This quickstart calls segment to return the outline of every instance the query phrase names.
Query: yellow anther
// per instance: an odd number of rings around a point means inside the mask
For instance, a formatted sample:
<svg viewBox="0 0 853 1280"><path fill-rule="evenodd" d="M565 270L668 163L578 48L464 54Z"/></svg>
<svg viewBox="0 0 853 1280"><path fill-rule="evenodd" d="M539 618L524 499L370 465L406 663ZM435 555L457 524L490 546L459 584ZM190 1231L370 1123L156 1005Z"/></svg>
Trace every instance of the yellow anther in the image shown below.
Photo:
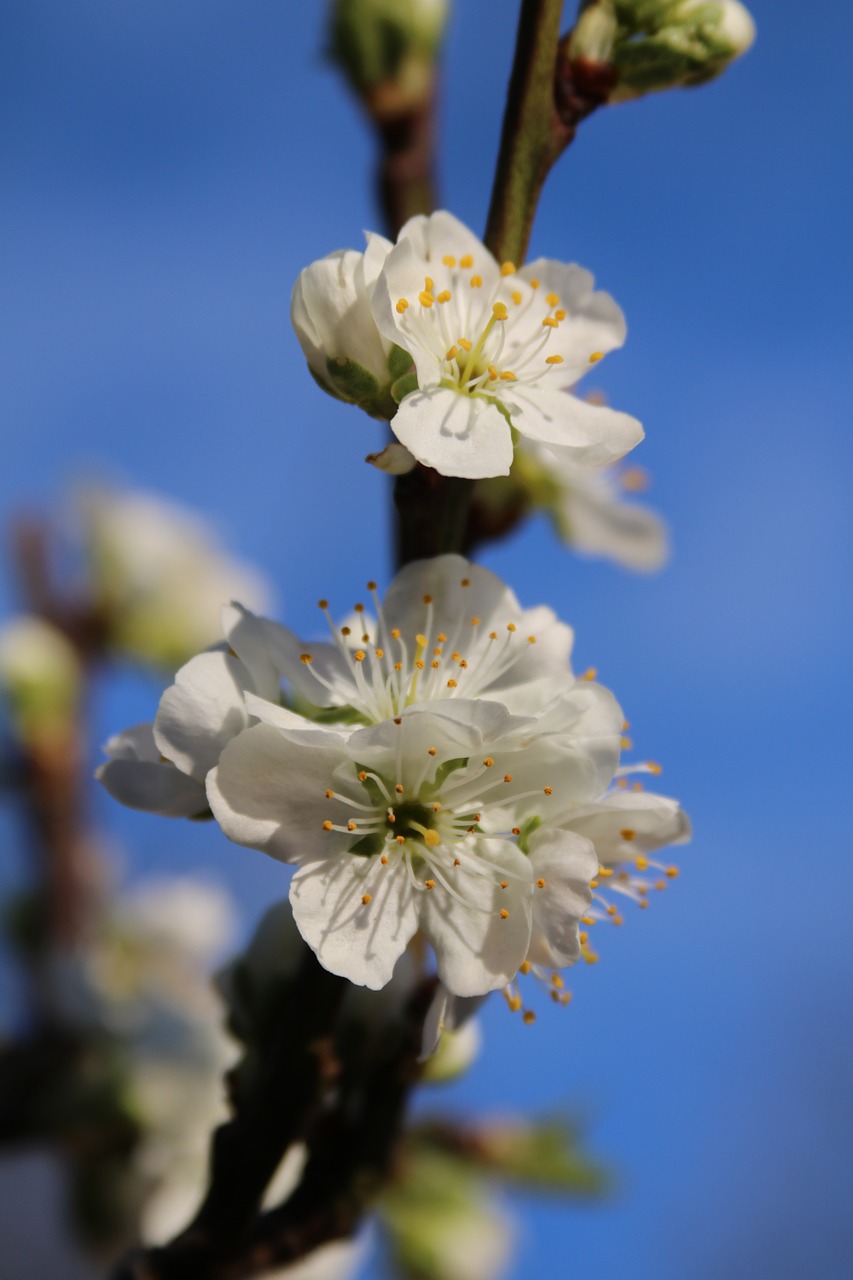
<svg viewBox="0 0 853 1280"><path fill-rule="evenodd" d="M432 278L428 276L425 277L424 290L427 292L432 293L434 290L434 282Z"/></svg>
<svg viewBox="0 0 853 1280"><path fill-rule="evenodd" d="M437 300L439 304L444 304L451 300L452 295L450 290L442 290L437 296Z"/></svg>
<svg viewBox="0 0 853 1280"><path fill-rule="evenodd" d="M594 917L586 915L581 917L581 923L588 927L591 927L595 925L596 921Z"/></svg>
<svg viewBox="0 0 853 1280"><path fill-rule="evenodd" d="M620 739L620 745L621 749L626 750L632 749L633 745L631 738L623 735Z"/></svg>
<svg viewBox="0 0 853 1280"><path fill-rule="evenodd" d="M405 844L405 837L401 835L395 836L395 841L400 845Z"/></svg>
<svg viewBox="0 0 853 1280"><path fill-rule="evenodd" d="M430 663L431 669L438 669L441 665L439 660L435 659Z"/></svg>
<svg viewBox="0 0 853 1280"><path fill-rule="evenodd" d="M312 655L307 653L303 653L300 657L300 661L305 665L309 665L313 660Z"/></svg>
<svg viewBox="0 0 853 1280"><path fill-rule="evenodd" d="M466 578L460 579L460 586L464 588L470 586L470 579Z"/></svg>
<svg viewBox="0 0 853 1280"><path fill-rule="evenodd" d="M507 260L502 263L500 270L503 277L515 274L516 272L516 265L511 261Z"/></svg>
<svg viewBox="0 0 853 1280"><path fill-rule="evenodd" d="M334 798L334 791L326 788L325 795L327 799Z"/></svg>
<svg viewBox="0 0 853 1280"><path fill-rule="evenodd" d="M394 671L401 671L403 668L403 663L398 661L394 663Z"/></svg>
<svg viewBox="0 0 853 1280"><path fill-rule="evenodd" d="M433 598L431 594L424 594L422 597L422 604L428 605L433 602Z"/></svg>
<svg viewBox="0 0 853 1280"><path fill-rule="evenodd" d="M443 644L447 641L447 636L444 632L439 632L436 638L438 643Z"/></svg>
<svg viewBox="0 0 853 1280"><path fill-rule="evenodd" d="M513 633L517 630L516 624L512 623L508 623L506 628L508 632Z"/></svg>
<svg viewBox="0 0 853 1280"><path fill-rule="evenodd" d="M543 327L547 327L555 329L559 327L559 322L555 318L551 317L546 317L541 322Z"/></svg>
<svg viewBox="0 0 853 1280"><path fill-rule="evenodd" d="M497 633L496 631L491 631L489 634L489 639L491 640L495 640L498 638Z"/></svg>
<svg viewBox="0 0 853 1280"><path fill-rule="evenodd" d="M387 855L383 854L380 858L380 862L383 866L388 864L388 859Z"/></svg>
<svg viewBox="0 0 853 1280"><path fill-rule="evenodd" d="M611 904L606 907L607 915L614 916L618 914L616 906Z"/></svg>
<svg viewBox="0 0 853 1280"><path fill-rule="evenodd" d="M513 995L507 994L506 997L507 1003L510 1011L514 1013L519 1011L522 1007L522 1000L520 994Z"/></svg>
<svg viewBox="0 0 853 1280"><path fill-rule="evenodd" d="M483 282L481 276L475 274L471 277L470 282L470 287L474 288L478 288L482 287Z"/></svg>
<svg viewBox="0 0 853 1280"><path fill-rule="evenodd" d="M652 761L648 761L647 766L649 770L652 774L657 775L661 774L663 770L661 765Z"/></svg>
<svg viewBox="0 0 853 1280"><path fill-rule="evenodd" d="M499 914L501 919L505 920L509 918L509 911L505 908L500 910Z"/></svg>
<svg viewBox="0 0 853 1280"><path fill-rule="evenodd" d="M492 767L494 764L494 759L490 756L483 759L483 765L488 768Z"/></svg>
<svg viewBox="0 0 853 1280"><path fill-rule="evenodd" d="M599 879L592 879L589 883L589 887L593 889L599 887Z"/></svg>
<svg viewBox="0 0 853 1280"><path fill-rule="evenodd" d="M480 624L481 619L477 616L472 616L470 619L470 623L472 626L476 626Z"/></svg>
<svg viewBox="0 0 853 1280"><path fill-rule="evenodd" d="M531 972L532 966L529 961L524 960L519 967L519 971L522 975L526 975Z"/></svg>
<svg viewBox="0 0 853 1280"><path fill-rule="evenodd" d="M347 824L347 830L351 832L357 830L357 824L355 820L349 820Z"/></svg>
<svg viewBox="0 0 853 1280"><path fill-rule="evenodd" d="M596 667L589 667L582 675L580 678L586 681L594 681L596 678L598 673Z"/></svg>
<svg viewBox="0 0 853 1280"><path fill-rule="evenodd" d="M506 306L503 302L497 302L493 304L492 311L496 319L502 321L508 319L508 310Z"/></svg>
<svg viewBox="0 0 853 1280"><path fill-rule="evenodd" d="M545 786L543 789L544 794L550 797L553 793L553 789L549 786Z"/></svg>
<svg viewBox="0 0 853 1280"><path fill-rule="evenodd" d="M607 879L612 877L613 873L612 868L606 867L600 867L597 873L597 875L601 878Z"/></svg>
<svg viewBox="0 0 853 1280"><path fill-rule="evenodd" d="M454 688L458 687L457 681L451 678L447 683L446 688Z"/></svg>
<svg viewBox="0 0 853 1280"><path fill-rule="evenodd" d="M595 352L590 355L589 359L589 363L592 364L599 362L600 360L604 358L604 352Z"/></svg>
<svg viewBox="0 0 853 1280"><path fill-rule="evenodd" d="M667 886L667 880L657 880L654 886L656 890L661 891L665 890Z"/></svg>
<svg viewBox="0 0 853 1280"><path fill-rule="evenodd" d="M432 806L434 812L440 811L441 807L441 802L434 802Z"/></svg>
<svg viewBox="0 0 853 1280"><path fill-rule="evenodd" d="M437 753L437 748L433 747L428 748L428 753L431 757L435 757Z"/></svg>
<svg viewBox="0 0 853 1280"><path fill-rule="evenodd" d="M415 637L416 642L418 646L422 648L426 648L429 642L428 637L421 633L417 633Z"/></svg>
<svg viewBox="0 0 853 1280"><path fill-rule="evenodd" d="M538 878L536 882L536 886L541 889L545 887L545 880L542 878Z"/></svg>
<svg viewBox="0 0 853 1280"><path fill-rule="evenodd" d="M619 914L614 914L612 917L612 923L616 926L621 926L624 922L624 918Z"/></svg>
<svg viewBox="0 0 853 1280"><path fill-rule="evenodd" d="M514 836L519 836L521 833L521 828L517 827L514 827L511 829Z"/></svg>
<svg viewBox="0 0 853 1280"><path fill-rule="evenodd" d="M436 831L431 829L427 829L424 834L424 841L428 848L433 848L440 844L441 840L440 834Z"/></svg>
<svg viewBox="0 0 853 1280"><path fill-rule="evenodd" d="M584 961L588 964L594 964L598 962L599 958L598 954L586 948L582 949L582 954Z"/></svg>
<svg viewBox="0 0 853 1280"><path fill-rule="evenodd" d="M460 337L458 341L458 345L461 346L464 351L470 352L472 348L472 345L470 341L464 338Z"/></svg>
<svg viewBox="0 0 853 1280"><path fill-rule="evenodd" d="M634 840L636 837L636 833L633 829L625 828L620 831L620 835L622 839L629 842Z"/></svg>
<svg viewBox="0 0 853 1280"><path fill-rule="evenodd" d="M500 886L502 889L506 889L510 883L506 880L504 880L500 882Z"/></svg>
<svg viewBox="0 0 853 1280"><path fill-rule="evenodd" d="M431 308L435 300L432 294L425 291L421 291L418 296L418 300L423 307L427 309Z"/></svg>
<svg viewBox="0 0 853 1280"><path fill-rule="evenodd" d="M515 306L521 305L523 298L523 296L520 291L514 290L511 294L511 298Z"/></svg>
<svg viewBox="0 0 853 1280"><path fill-rule="evenodd" d="M448 267L452 268L456 266L456 258L451 255L445 255L442 259L443 264Z"/></svg>
<svg viewBox="0 0 853 1280"><path fill-rule="evenodd" d="M546 295L546 303L552 308L557 306L559 302L559 297L555 292L551 292Z"/></svg>
<svg viewBox="0 0 853 1280"><path fill-rule="evenodd" d="M434 889L436 883L434 879L428 879L424 881L425 888L428 890Z"/></svg>
<svg viewBox="0 0 853 1280"><path fill-rule="evenodd" d="M360 602L353 605L353 607L355 612L360 614L364 612L365 607L363 603Z"/></svg>
<svg viewBox="0 0 853 1280"><path fill-rule="evenodd" d="M545 363L549 365L557 365L563 363L563 357L559 355L552 355L547 357Z"/></svg>
<svg viewBox="0 0 853 1280"><path fill-rule="evenodd" d="M581 945L585 945L588 940L588 934L584 931L579 931L579 940Z"/></svg>
<svg viewBox="0 0 853 1280"><path fill-rule="evenodd" d="M551 974L551 985L557 989L562 989L564 986L564 981L560 974L555 972Z"/></svg>
<svg viewBox="0 0 853 1280"><path fill-rule="evenodd" d="M331 820L325 820L322 825L323 830L329 831L333 830L334 826Z"/></svg>
<svg viewBox="0 0 853 1280"><path fill-rule="evenodd" d="M641 781L637 781L632 784L632 790L635 792L642 792L644 789L644 785Z"/></svg>
<svg viewBox="0 0 853 1280"><path fill-rule="evenodd" d="M508 370L503 370L500 375L500 380L509 382L513 382L517 380L515 375L512 371Z"/></svg>
<svg viewBox="0 0 853 1280"><path fill-rule="evenodd" d="M357 774L359 781L363 783L367 781L368 775L366 771L362 770Z"/></svg>
<svg viewBox="0 0 853 1280"><path fill-rule="evenodd" d="M329 605L328 600L324 599L320 599L318 602L318 607L322 610L328 609Z"/></svg>
<svg viewBox="0 0 853 1280"><path fill-rule="evenodd" d="M364 661L366 657L365 651L361 650L357 650L353 655L356 662L360 663Z"/></svg>
<svg viewBox="0 0 853 1280"><path fill-rule="evenodd" d="M646 489L649 484L649 474L643 467L633 467L624 471L620 478L620 482L623 488L631 492L640 492Z"/></svg>
<svg viewBox="0 0 853 1280"><path fill-rule="evenodd" d="M454 345L446 352L445 359L447 361L453 361L456 357L458 353L458 348Z"/></svg>
<svg viewBox="0 0 853 1280"><path fill-rule="evenodd" d="M510 773L505 774L503 779L504 783L511 783L513 779Z"/></svg>
<svg viewBox="0 0 853 1280"><path fill-rule="evenodd" d="M536 637L535 635L531 635L527 637L527 639L528 643L532 645L536 643Z"/></svg>
<svg viewBox="0 0 853 1280"><path fill-rule="evenodd" d="M414 664L418 671L423 671L425 668L425 663L421 660L416 660Z"/></svg>
<svg viewBox="0 0 853 1280"><path fill-rule="evenodd" d="M670 879L674 879L678 877L680 873L678 867L674 866L666 867L666 876Z"/></svg>
<svg viewBox="0 0 853 1280"><path fill-rule="evenodd" d="M473 257L469 253L459 258L459 267L466 269L473 267Z"/></svg>
<svg viewBox="0 0 853 1280"><path fill-rule="evenodd" d="M566 319L567 312L563 309L557 309L554 313L555 318L559 321L562 321Z"/></svg>
<svg viewBox="0 0 853 1280"><path fill-rule="evenodd" d="M646 909L649 904L647 900L643 899L636 904L641 908Z"/></svg>
<svg viewBox="0 0 853 1280"><path fill-rule="evenodd" d="M402 314L408 309L409 305L408 299L401 298L396 302L395 307L397 313Z"/></svg>
<svg viewBox="0 0 853 1280"><path fill-rule="evenodd" d="M540 287L540 281L535 278L531 278L529 282L531 288L535 290Z"/></svg>
<svg viewBox="0 0 853 1280"><path fill-rule="evenodd" d="M649 865L649 861L647 857L643 855L640 855L635 858L634 863L635 867L641 872L647 870Z"/></svg>
<svg viewBox="0 0 853 1280"><path fill-rule="evenodd" d="M368 905L372 900L372 894L366 893L361 896L361 901L364 906Z"/></svg>
<svg viewBox="0 0 853 1280"><path fill-rule="evenodd" d="M488 370L489 378L492 380L498 380L499 376L499 373L497 369L493 364L488 364Z"/></svg>
<svg viewBox="0 0 853 1280"><path fill-rule="evenodd" d="M526 1010L523 1014L523 1022L527 1025L532 1025L536 1020L536 1015L534 1011L530 1010Z"/></svg>

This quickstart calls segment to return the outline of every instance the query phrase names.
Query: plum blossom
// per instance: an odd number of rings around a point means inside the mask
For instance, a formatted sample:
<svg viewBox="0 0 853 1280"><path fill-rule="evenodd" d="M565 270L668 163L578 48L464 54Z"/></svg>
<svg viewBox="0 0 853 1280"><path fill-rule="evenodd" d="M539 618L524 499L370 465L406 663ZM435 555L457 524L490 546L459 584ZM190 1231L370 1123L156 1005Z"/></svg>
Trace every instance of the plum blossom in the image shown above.
<svg viewBox="0 0 853 1280"><path fill-rule="evenodd" d="M307 281L318 282L311 296L313 327L307 321L307 307L294 306L293 317L298 337L315 375L328 390L337 367L343 377L357 347L371 346L370 382L379 387L379 355L392 360L396 381L386 383L397 408L390 426L414 458L444 475L477 478L509 474L513 456L513 429L519 436L567 449L578 465L599 466L620 458L643 438L642 426L630 416L567 394L590 367L624 342L626 328L621 310L608 294L594 291L592 274L579 267L541 258L518 270L512 262L498 263L477 237L449 213L441 211L429 216L415 216L404 226L394 247L371 237L363 264L338 254L311 265L298 279L294 299L303 297ZM358 291L348 283L361 271L372 280ZM337 272L338 289L318 285ZM360 403L360 393L343 395Z"/></svg>
<svg viewBox="0 0 853 1280"><path fill-rule="evenodd" d="M325 967L374 990L389 982L396 962L417 930L423 931L436 953L438 977L452 995L476 996L508 984L524 960L530 944L535 894L549 889L538 883L522 844L524 834L567 806L578 806L605 788L618 763L620 711L611 695L596 685L578 684L540 717L515 717L497 702L459 700L404 708L396 717L351 732L299 730L271 704L254 704L261 721L229 742L208 778L208 797L215 817L231 839L297 865L289 894L297 927Z"/></svg>

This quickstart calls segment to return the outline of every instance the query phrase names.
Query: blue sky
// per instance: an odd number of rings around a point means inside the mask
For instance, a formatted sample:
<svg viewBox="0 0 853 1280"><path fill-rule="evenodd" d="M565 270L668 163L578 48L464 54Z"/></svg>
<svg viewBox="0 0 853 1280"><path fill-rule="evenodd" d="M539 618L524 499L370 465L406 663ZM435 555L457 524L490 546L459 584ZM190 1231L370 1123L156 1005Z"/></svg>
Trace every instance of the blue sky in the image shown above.
<svg viewBox="0 0 853 1280"><path fill-rule="evenodd" d="M531 252L582 262L626 310L628 345L601 367L600 386L648 429L636 456L654 475L653 499L672 525L675 554L666 572L647 580L563 553L540 521L486 557L528 604L548 602L576 626L578 666L594 665L623 702L639 751L665 763L664 788L684 801L697 827L679 882L648 911L602 939L602 963L576 975L574 1005L525 1029L496 1002L485 1013L486 1054L472 1075L445 1098L459 1107L573 1109L586 1117L590 1146L619 1170L619 1190L607 1205L569 1210L526 1203L515 1276L582 1269L586 1280L738 1280L756 1276L835 1280L853 1249L842 1189L849 1184L853 1110L844 1086L853 1063L849 1018L853 948L845 910L853 883L846 795L851 643L849 229L849 91L834 52L853 42L853 14L848 6L755 0L759 42L720 83L608 110L590 120L547 184ZM69 481L93 473L169 493L213 515L238 551L257 560L277 580L288 625L311 630L320 593L346 610L368 577L388 574L385 480L361 462L381 428L315 391L288 323L289 288L301 266L378 225L370 188L371 138L322 55L321 6L250 0L171 4L163 0L6 0L1 74L5 353L0 513L57 503ZM485 218L517 5L505 0L458 0L445 61L441 167L444 204L479 230ZM239 894L247 926L283 888L281 867L211 832L124 813L99 795L96 815L124 844L129 873L204 867ZM159 690L152 680L127 675L104 683L95 701L96 738L151 713ZM0 612L16 607L10 579L0 585Z"/></svg>

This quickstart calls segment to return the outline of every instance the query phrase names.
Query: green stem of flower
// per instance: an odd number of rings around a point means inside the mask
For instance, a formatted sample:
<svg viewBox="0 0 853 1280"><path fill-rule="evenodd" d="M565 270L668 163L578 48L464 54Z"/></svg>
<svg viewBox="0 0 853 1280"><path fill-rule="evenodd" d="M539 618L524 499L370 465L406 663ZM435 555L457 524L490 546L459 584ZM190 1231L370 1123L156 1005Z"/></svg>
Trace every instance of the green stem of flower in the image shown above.
<svg viewBox="0 0 853 1280"><path fill-rule="evenodd" d="M555 107L555 79L563 0L521 0L515 55L509 86L485 238L486 245L499 260L508 260L521 264L525 257L537 203L546 177L562 147L556 139L562 128Z"/></svg>

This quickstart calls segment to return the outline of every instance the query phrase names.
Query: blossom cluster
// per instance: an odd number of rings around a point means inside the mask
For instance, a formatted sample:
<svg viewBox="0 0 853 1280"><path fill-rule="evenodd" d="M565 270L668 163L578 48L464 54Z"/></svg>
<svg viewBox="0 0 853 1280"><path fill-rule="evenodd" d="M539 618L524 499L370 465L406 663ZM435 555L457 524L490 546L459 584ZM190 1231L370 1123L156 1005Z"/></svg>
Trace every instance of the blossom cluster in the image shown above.
<svg viewBox="0 0 853 1280"><path fill-rule="evenodd" d="M289 897L298 930L326 968L370 989L382 988L416 934L430 943L441 983L451 997L478 997L503 988L512 1007L521 1008L516 977L532 970L559 1000L563 986L558 971L580 958L595 959L587 932L598 919L620 919L619 900L646 901L650 882L668 875L651 857L660 847L687 839L687 821L675 800L620 785L633 769L656 771L652 765L619 768L624 716L611 692L570 668L573 632L546 607L525 609L497 575L454 554L404 567L381 600L375 583L369 583L370 605L359 601L344 624L334 622L326 600L319 601L330 634L328 641L310 642L236 604L223 609L224 644L190 659L163 695L153 724L138 726L109 740L99 778L113 796L134 807L172 816L213 816L230 839L295 866Z"/></svg>
<svg viewBox="0 0 853 1280"><path fill-rule="evenodd" d="M498 262L474 234L447 211L409 219L395 243L369 233L365 252L337 251L302 270L293 289L290 316L313 377L328 392L390 422L397 440L415 460L448 476L483 478L510 474L516 438L563 450L573 464L596 468L619 459L644 437L635 418L572 394L573 388L588 370L625 341L626 325L620 308L608 294L594 290L592 274L578 266L540 258L520 268L510 261Z"/></svg>

